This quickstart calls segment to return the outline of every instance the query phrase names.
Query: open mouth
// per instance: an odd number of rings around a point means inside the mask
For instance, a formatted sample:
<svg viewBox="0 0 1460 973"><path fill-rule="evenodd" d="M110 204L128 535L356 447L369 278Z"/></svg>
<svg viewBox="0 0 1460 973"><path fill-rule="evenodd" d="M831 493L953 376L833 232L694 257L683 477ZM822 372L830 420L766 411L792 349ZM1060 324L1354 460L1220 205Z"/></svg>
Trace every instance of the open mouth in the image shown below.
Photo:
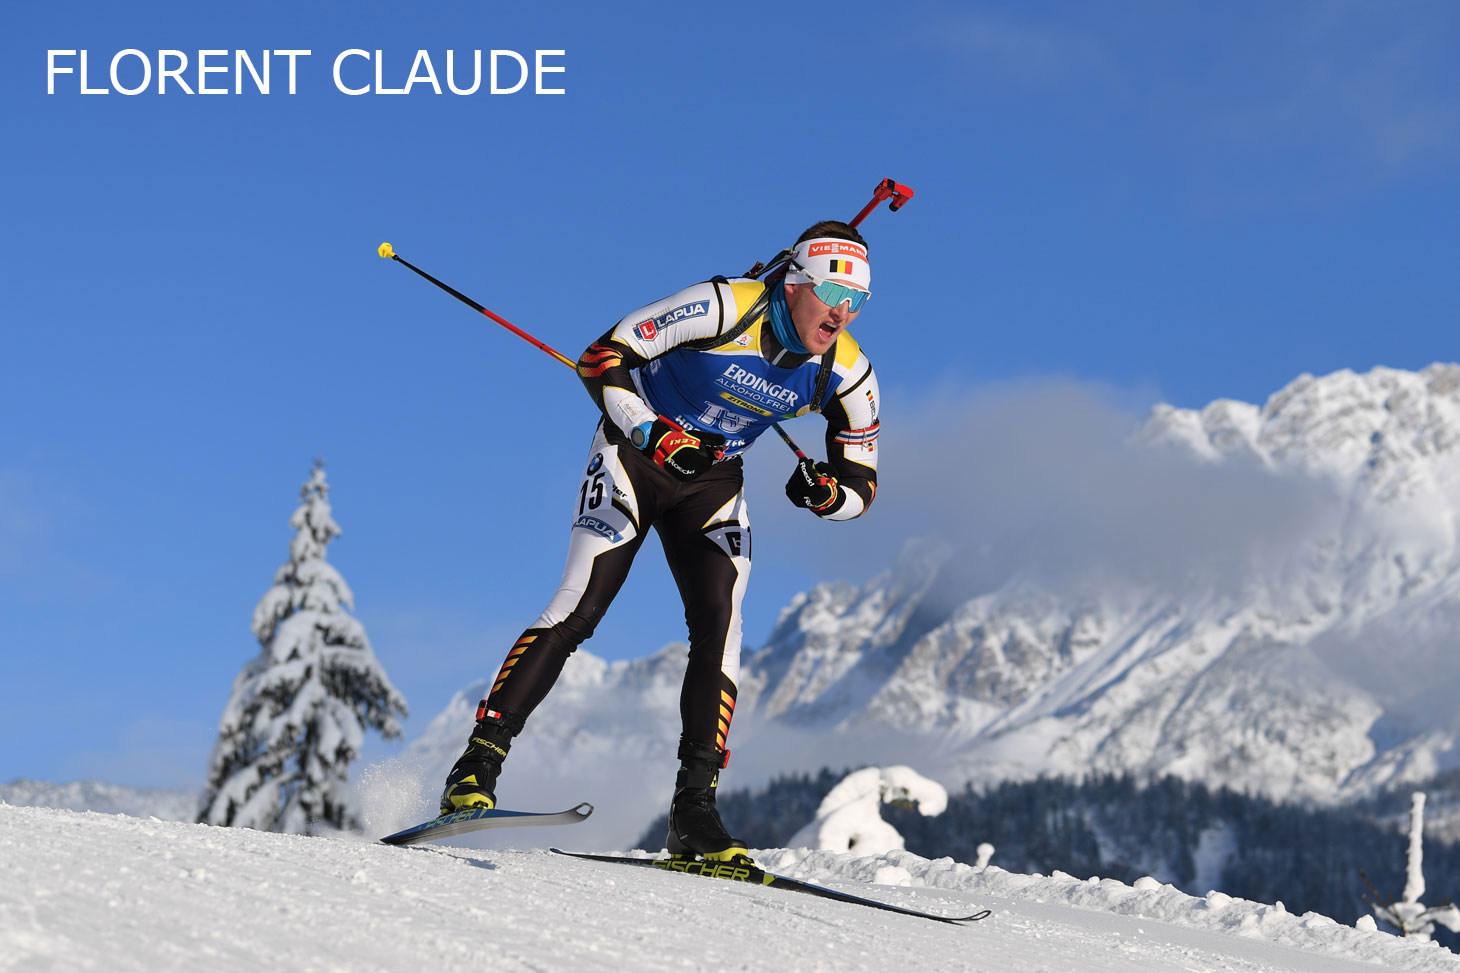
<svg viewBox="0 0 1460 973"><path fill-rule="evenodd" d="M826 322L822 322L818 328L818 335L824 339L829 339L833 337L837 334L838 329L836 325Z"/></svg>

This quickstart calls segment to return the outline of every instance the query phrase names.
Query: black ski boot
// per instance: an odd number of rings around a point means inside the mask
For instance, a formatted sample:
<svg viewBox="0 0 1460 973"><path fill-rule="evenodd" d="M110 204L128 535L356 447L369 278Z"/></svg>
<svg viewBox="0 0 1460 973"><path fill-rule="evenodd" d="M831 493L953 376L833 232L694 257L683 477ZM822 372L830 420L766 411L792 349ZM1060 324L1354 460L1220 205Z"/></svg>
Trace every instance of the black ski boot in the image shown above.
<svg viewBox="0 0 1460 973"><path fill-rule="evenodd" d="M681 857L698 856L707 860L726 861L749 856L744 841L729 834L719 816L715 802L718 773L728 759L728 752L682 739L678 753L681 763L668 820L667 848L672 856Z"/></svg>
<svg viewBox="0 0 1460 973"><path fill-rule="evenodd" d="M495 785L510 747L510 740L520 731L523 720L512 720L510 715L488 709L484 700L478 711L478 718L465 751L449 772L439 808L442 815L475 807L492 808L496 806Z"/></svg>

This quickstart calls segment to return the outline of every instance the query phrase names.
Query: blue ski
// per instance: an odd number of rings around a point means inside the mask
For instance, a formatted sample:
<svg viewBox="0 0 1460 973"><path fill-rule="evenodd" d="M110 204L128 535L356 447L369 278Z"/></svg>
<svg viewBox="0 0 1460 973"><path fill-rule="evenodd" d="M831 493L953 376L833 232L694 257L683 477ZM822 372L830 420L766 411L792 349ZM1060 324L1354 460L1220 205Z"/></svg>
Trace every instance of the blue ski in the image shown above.
<svg viewBox="0 0 1460 973"><path fill-rule="evenodd" d="M382 843L394 845L412 845L475 831L494 828L573 824L586 820L593 810L593 805L585 802L567 810L556 812L526 812L500 809L472 808L447 814L380 839Z"/></svg>

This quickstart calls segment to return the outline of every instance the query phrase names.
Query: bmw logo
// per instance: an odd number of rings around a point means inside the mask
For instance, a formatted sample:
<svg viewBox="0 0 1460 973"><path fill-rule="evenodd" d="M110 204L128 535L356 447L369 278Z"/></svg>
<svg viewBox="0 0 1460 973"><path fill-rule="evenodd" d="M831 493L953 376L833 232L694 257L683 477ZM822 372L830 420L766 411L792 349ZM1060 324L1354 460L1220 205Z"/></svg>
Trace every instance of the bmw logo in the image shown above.
<svg viewBox="0 0 1460 973"><path fill-rule="evenodd" d="M603 453L597 453L593 458L589 464L586 473L591 474L596 472L603 467Z"/></svg>

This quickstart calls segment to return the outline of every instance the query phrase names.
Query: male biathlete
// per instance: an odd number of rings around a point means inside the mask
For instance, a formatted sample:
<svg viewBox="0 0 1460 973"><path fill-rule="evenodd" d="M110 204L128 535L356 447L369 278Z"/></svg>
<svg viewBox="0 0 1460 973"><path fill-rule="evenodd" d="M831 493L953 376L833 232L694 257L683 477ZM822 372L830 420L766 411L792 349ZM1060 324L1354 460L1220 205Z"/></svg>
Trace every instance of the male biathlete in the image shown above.
<svg viewBox="0 0 1460 973"><path fill-rule="evenodd" d="M576 371L603 414L584 465L563 581L544 611L511 648L486 699L482 700L468 745L448 776L441 802L442 814L474 806L494 807L497 781L511 742L556 681L569 655L592 633L623 583L650 526L657 530L685 608L690 644L681 697L680 767L670 811L667 845L671 854L725 861L746 853L744 842L728 833L715 808L717 776L728 760L727 737L735 706L742 634L740 607L751 564L751 535L744 496L741 454L776 421L816 411L825 417L828 463L800 460L785 487L788 498L826 520L850 520L865 512L875 495L879 392L870 362L846 330L871 294L866 240L848 223L825 220L802 233L786 262L762 280L720 278L697 284L629 314L582 353Z"/></svg>

